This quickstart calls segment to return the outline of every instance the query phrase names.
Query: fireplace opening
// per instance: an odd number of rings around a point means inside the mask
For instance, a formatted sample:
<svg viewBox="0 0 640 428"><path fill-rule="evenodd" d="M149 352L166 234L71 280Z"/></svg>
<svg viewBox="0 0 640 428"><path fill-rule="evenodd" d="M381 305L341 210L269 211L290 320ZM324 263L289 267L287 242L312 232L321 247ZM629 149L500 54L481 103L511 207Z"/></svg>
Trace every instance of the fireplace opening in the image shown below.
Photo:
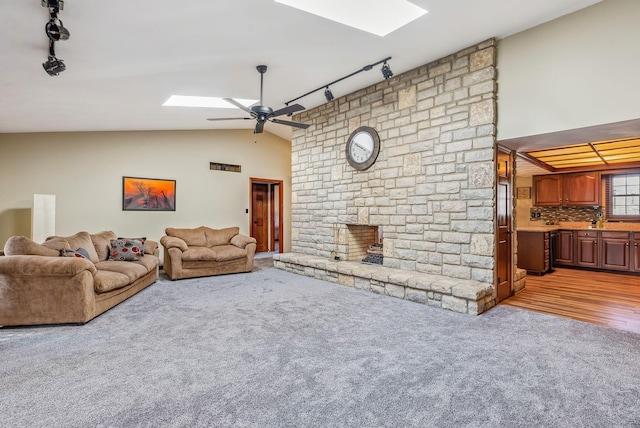
<svg viewBox="0 0 640 428"><path fill-rule="evenodd" d="M381 226L359 225L347 225L346 247L345 249L346 260L373 264L383 265L383 238Z"/></svg>
<svg viewBox="0 0 640 428"><path fill-rule="evenodd" d="M377 226L374 235L374 242L369 245L366 251L367 253L366 257L362 259L362 263L375 264L383 265L383 229L381 226Z"/></svg>

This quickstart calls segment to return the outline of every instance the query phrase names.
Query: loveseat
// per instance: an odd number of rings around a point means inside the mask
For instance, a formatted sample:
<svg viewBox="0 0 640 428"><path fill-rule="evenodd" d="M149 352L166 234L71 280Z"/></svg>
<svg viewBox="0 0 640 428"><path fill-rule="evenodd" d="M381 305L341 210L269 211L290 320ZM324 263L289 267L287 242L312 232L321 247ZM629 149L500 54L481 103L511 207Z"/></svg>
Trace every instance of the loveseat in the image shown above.
<svg viewBox="0 0 640 428"><path fill-rule="evenodd" d="M202 226L197 228L165 228L166 235L161 238L160 242L164 248L164 270L172 280L231 273L249 272L253 270L256 242L254 238L240 234L238 226L221 229L215 229Z"/></svg>
<svg viewBox="0 0 640 428"><path fill-rule="evenodd" d="M4 248L5 255L0 257L0 326L78 323L83 324L135 294L156 281L159 274L159 252L157 243L143 238L137 239L118 238L114 232L105 231L95 234L81 232L69 237L52 237L39 244L23 236L14 236L7 241Z"/></svg>

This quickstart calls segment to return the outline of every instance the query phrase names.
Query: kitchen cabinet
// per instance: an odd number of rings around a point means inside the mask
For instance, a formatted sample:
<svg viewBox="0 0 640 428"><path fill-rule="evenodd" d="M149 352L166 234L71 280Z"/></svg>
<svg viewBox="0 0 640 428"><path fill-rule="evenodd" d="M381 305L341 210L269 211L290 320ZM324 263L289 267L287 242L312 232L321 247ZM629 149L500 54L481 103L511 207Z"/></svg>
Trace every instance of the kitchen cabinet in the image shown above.
<svg viewBox="0 0 640 428"><path fill-rule="evenodd" d="M574 266L613 271L622 271L640 273L640 232L616 231L599 229L577 230L566 229L557 231L554 248L551 254L555 253L554 265L568 267Z"/></svg>
<svg viewBox="0 0 640 428"><path fill-rule="evenodd" d="M640 232L632 232L631 260L630 270L634 272L640 272Z"/></svg>
<svg viewBox="0 0 640 428"><path fill-rule="evenodd" d="M590 231L577 231L576 242L576 260L575 265L585 267L599 267L598 253L598 231L588 230Z"/></svg>
<svg viewBox="0 0 640 428"><path fill-rule="evenodd" d="M562 205L563 196L562 175L556 174L551 174L549 175L533 176L533 206L558 206Z"/></svg>
<svg viewBox="0 0 640 428"><path fill-rule="evenodd" d="M554 264L557 265L571 266L575 264L574 255L574 231L570 230L559 230L557 233L557 237L555 243L556 247L554 252L555 256Z"/></svg>
<svg viewBox="0 0 640 428"><path fill-rule="evenodd" d="M601 197L601 181L599 172L583 172L579 173L539 175L533 177L533 206L599 206Z"/></svg>
<svg viewBox="0 0 640 428"><path fill-rule="evenodd" d="M550 270L551 266L550 259L550 245L549 232L535 231L517 231L518 267L527 270L528 273L542 275Z"/></svg>
<svg viewBox="0 0 640 428"><path fill-rule="evenodd" d="M600 267L604 269L621 270L627 271L631 268L630 257L630 241L629 232L615 231L600 231L600 261L601 259Z"/></svg>

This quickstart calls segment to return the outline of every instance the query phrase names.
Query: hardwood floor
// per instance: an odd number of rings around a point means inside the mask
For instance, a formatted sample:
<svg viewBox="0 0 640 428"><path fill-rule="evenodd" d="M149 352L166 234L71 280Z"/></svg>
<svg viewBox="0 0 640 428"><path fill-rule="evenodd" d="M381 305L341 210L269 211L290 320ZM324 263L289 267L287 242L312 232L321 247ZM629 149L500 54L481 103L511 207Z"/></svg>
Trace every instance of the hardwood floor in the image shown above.
<svg viewBox="0 0 640 428"><path fill-rule="evenodd" d="M628 275L587 271L582 270L557 268L555 272L541 276L527 275L525 289L516 295L501 302L503 304L544 313L561 316L592 323L640 333L640 277Z"/></svg>

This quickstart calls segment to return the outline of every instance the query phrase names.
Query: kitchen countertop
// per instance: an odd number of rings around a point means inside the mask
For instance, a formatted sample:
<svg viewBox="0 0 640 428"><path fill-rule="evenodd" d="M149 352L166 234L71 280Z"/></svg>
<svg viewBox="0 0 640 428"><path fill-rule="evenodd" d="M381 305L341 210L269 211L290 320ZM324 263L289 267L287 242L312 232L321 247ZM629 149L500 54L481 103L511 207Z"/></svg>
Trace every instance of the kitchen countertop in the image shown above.
<svg viewBox="0 0 640 428"><path fill-rule="evenodd" d="M640 224L636 223L618 223L610 222L612 223L605 222L603 228L593 227L587 222L561 222L556 225L530 225L516 228L517 231L532 232L547 232L561 230L593 230L616 231L633 231L640 232Z"/></svg>
<svg viewBox="0 0 640 428"><path fill-rule="evenodd" d="M533 226L519 227L516 229L519 233L520 231L524 232L543 232L556 231L560 229L561 229L561 227L557 225L543 225L541 226Z"/></svg>

